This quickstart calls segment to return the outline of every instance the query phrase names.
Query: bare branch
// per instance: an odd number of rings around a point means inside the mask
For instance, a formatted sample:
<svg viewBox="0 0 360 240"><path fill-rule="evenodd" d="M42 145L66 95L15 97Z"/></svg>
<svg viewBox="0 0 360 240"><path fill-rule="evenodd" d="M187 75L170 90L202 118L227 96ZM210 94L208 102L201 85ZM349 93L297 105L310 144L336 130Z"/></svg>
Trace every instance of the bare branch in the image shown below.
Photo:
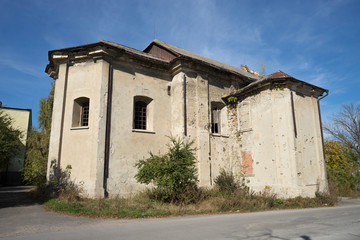
<svg viewBox="0 0 360 240"><path fill-rule="evenodd" d="M359 150L360 142L360 103L356 106L353 104L346 104L342 106L341 111L334 116L333 119L332 124L323 128L326 132L333 136L333 138L349 148L357 152L357 154L360 154L360 148Z"/></svg>

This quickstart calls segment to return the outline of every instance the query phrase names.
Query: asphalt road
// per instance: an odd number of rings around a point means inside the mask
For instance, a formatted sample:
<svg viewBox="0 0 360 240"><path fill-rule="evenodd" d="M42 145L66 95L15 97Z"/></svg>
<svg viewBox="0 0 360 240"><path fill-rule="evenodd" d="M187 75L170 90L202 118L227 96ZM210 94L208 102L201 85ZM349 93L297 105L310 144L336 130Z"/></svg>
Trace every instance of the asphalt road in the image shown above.
<svg viewBox="0 0 360 240"><path fill-rule="evenodd" d="M343 240L360 239L360 200L344 199L340 207L293 210L288 210L241 214L232 214L197 216L151 219L122 220L96 219L69 216L45 211L42 207L27 200L23 203L20 199L16 205L8 206L4 203L13 190L5 191L1 188L0 193L0 238L9 239L32 239L36 240L47 239L55 240L60 239L112 240L123 239L170 239L174 240L181 239L297 239L305 240L326 239L339 239Z"/></svg>

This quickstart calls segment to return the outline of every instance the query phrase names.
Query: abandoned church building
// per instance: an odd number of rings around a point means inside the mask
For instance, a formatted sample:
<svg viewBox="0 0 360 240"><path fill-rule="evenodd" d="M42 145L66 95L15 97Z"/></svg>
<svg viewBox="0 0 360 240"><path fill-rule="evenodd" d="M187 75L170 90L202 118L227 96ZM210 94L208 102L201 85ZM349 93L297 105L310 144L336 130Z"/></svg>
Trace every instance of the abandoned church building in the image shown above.
<svg viewBox="0 0 360 240"><path fill-rule="evenodd" d="M221 169L232 172L237 176L244 176L249 187L258 192L268 190L280 197L314 196L316 191L327 191L327 183L324 163L323 146L319 100L329 94L327 90L294 78L280 71L265 77L245 67L237 68L165 43L155 39L142 52L119 44L106 41L85 45L49 51L49 63L45 70L55 81L55 92L50 143L48 170L48 178L54 163L64 169L71 164L71 177L76 183L81 183L87 197L120 196L126 197L146 188L145 185L137 183L134 177L137 172L135 165L139 160L149 157L150 151L156 154L166 152L170 135L195 141L199 186L212 187Z"/></svg>

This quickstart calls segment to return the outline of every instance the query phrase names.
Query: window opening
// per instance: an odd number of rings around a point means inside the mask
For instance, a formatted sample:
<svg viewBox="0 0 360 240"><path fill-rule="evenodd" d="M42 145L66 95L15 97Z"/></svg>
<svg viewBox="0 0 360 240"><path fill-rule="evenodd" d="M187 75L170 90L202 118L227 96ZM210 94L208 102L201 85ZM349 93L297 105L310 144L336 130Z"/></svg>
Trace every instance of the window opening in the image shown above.
<svg viewBox="0 0 360 240"><path fill-rule="evenodd" d="M141 101L137 101L135 102L134 121L134 129L139 129L146 130L147 112L147 105L145 102Z"/></svg>
<svg viewBox="0 0 360 240"><path fill-rule="evenodd" d="M90 111L89 107L90 99L86 97L81 97L74 100L73 109L72 123L72 127L87 127L89 124L89 117Z"/></svg>
<svg viewBox="0 0 360 240"><path fill-rule="evenodd" d="M82 104L82 108L81 121L81 126L88 126L89 114L89 102L86 102Z"/></svg>
<svg viewBox="0 0 360 240"><path fill-rule="evenodd" d="M220 133L220 115L221 109L215 106L212 106L211 113L211 132L214 133Z"/></svg>

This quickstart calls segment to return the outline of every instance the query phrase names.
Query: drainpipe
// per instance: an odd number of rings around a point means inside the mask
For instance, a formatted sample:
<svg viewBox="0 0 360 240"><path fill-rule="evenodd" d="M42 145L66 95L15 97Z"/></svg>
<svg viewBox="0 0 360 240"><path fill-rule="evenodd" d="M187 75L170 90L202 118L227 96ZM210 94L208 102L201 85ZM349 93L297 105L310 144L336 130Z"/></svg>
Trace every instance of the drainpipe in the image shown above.
<svg viewBox="0 0 360 240"><path fill-rule="evenodd" d="M103 185L104 193L104 198L108 198L107 184L107 180L109 175L109 163L110 143L111 123L111 111L112 99L113 79L113 67L110 63L109 65L108 84L107 109L106 114L106 131L105 140L104 171Z"/></svg>
<svg viewBox="0 0 360 240"><path fill-rule="evenodd" d="M187 136L187 113L186 96L186 75L184 72L183 83L183 91L184 107L184 135Z"/></svg>
<svg viewBox="0 0 360 240"><path fill-rule="evenodd" d="M211 108L210 96L209 77L208 79L208 86L207 90L208 104L208 127L209 145L209 159L210 179L210 183L211 187L213 185L212 178L212 172L211 155L211 146L212 148L211 141Z"/></svg>
<svg viewBox="0 0 360 240"><path fill-rule="evenodd" d="M297 129L296 122L295 113L295 109L293 95L293 91L291 91L291 104L292 114L293 122L294 130L295 138L297 138Z"/></svg>
<svg viewBox="0 0 360 240"><path fill-rule="evenodd" d="M321 99L326 98L324 97L328 96L329 91L327 90L326 89L326 94L317 100L318 112L320 124L321 132L322 145L323 151L323 157L325 160L325 153L324 144L323 129L321 117L320 108L320 103L319 103Z"/></svg>

